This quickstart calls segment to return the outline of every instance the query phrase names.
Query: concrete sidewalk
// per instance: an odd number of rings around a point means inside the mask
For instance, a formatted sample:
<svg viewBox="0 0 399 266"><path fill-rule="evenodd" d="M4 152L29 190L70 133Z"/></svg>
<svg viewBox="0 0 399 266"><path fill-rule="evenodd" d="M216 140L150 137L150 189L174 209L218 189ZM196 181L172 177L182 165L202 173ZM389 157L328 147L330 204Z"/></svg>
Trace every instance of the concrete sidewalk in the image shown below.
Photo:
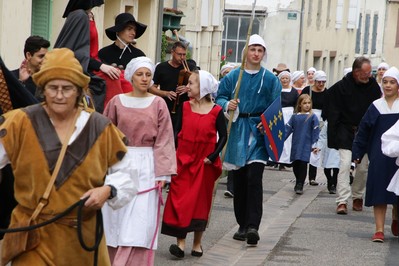
<svg viewBox="0 0 399 266"><path fill-rule="evenodd" d="M294 184L294 177L291 169L284 171L279 171L266 166L264 174L264 200L263 217L259 233L261 238L257 247L247 246L245 242L236 241L231 238L238 228L236 224L232 207L232 200L223 198L223 193L225 186L223 182L219 185L211 222L203 238L204 255L200 258L195 258L190 255L192 237L187 238L186 251L186 257L181 260L174 259L168 252L169 244L176 243L174 239L166 236L160 235L158 248L155 261L156 265L207 265L211 266L222 265L318 265L399 265L399 241L397 237L393 237L390 231L391 215L391 207L388 208L385 232L386 243L373 243L370 238L374 232L374 222L372 208L366 208L361 212L353 212L349 203L350 210L348 215L336 215L335 195L328 194L322 169L318 170L317 182L321 183L317 186L304 185L304 195L296 195L293 190Z"/></svg>

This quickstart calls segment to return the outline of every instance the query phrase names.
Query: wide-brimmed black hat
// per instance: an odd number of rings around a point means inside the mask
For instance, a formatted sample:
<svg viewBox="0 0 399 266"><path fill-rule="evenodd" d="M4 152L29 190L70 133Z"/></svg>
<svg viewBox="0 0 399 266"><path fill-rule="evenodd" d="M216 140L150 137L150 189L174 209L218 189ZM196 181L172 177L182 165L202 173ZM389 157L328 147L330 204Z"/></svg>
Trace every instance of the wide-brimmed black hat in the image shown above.
<svg viewBox="0 0 399 266"><path fill-rule="evenodd" d="M147 25L141 23L136 21L133 15L129 13L120 13L115 19L115 26L106 29L105 31L108 38L114 41L117 39L116 34L116 33L121 31L125 28L128 23L133 23L136 27L136 34L135 38L138 39L145 31L147 27Z"/></svg>

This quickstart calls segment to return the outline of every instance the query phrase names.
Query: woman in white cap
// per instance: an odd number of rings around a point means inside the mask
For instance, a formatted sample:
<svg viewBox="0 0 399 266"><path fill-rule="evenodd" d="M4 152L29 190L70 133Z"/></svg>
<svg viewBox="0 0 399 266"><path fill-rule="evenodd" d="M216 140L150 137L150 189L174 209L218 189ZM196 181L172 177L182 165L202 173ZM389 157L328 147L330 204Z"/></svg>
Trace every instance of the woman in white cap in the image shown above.
<svg viewBox="0 0 399 266"><path fill-rule="evenodd" d="M305 76L303 71L294 71L292 74L292 87L296 89L298 92L298 94L301 94L303 89L304 89L305 83Z"/></svg>
<svg viewBox="0 0 399 266"><path fill-rule="evenodd" d="M397 157L398 146L396 141L397 137L397 123L399 116L399 69L392 67L384 73L382 81L384 92L384 96L371 104L361 121L352 146L352 160L356 163L360 163L364 155L367 153L369 159L369 163L366 188L365 206L373 207L374 211L375 227L375 232L372 238L372 242L384 242L384 228L386 212L388 204L395 204L397 201L395 193L396 190L388 186L397 174L398 167L395 162L395 158L390 158L386 156ZM398 236L397 218L397 214L394 207L392 217L391 231L394 236Z"/></svg>
<svg viewBox="0 0 399 266"><path fill-rule="evenodd" d="M293 114L299 95L297 91L291 86L291 76L290 72L286 71L282 71L278 76L279 79L282 85L281 99L282 111L283 111L284 125L288 122ZM280 157L279 163L280 163L279 167L280 171L284 169L284 164L290 164L293 162L290 160L291 148L292 136L289 136L285 141L283 151Z"/></svg>
<svg viewBox="0 0 399 266"><path fill-rule="evenodd" d="M311 96L313 104L313 111L316 115L320 122L321 127L323 124L322 112L325 100L326 92L327 94L326 85L327 77L325 72L321 70L315 72L314 78L315 82L312 86L304 88L301 94L308 94ZM315 181L317 173L317 167L321 167L320 153L313 153L312 151L311 156L309 163L309 184L316 187L319 183Z"/></svg>
<svg viewBox="0 0 399 266"><path fill-rule="evenodd" d="M310 86L314 84L314 75L316 71L317 70L313 67L311 67L307 70L306 81L306 86Z"/></svg>
<svg viewBox="0 0 399 266"><path fill-rule="evenodd" d="M381 90L381 92L383 92L382 83L382 79L385 72L389 69L389 65L387 63L383 62L379 64L377 68L377 73L376 78L377 82L380 86Z"/></svg>
<svg viewBox="0 0 399 266"><path fill-rule="evenodd" d="M168 109L163 99L147 92L148 88L152 85L152 78L154 70L154 65L148 57L137 57L128 64L125 73L126 79L130 80L135 89L131 92L114 96L106 107L104 113L126 136L128 140L128 151L126 155L135 169L138 169L138 184L139 194L122 209L114 211L106 206L103 209L105 236L112 265L154 265L154 251L157 247L158 228L161 188L166 181L170 181L172 175L176 174L176 159L172 125Z"/></svg>
<svg viewBox="0 0 399 266"><path fill-rule="evenodd" d="M161 233L176 237L177 243L170 246L169 250L172 255L178 258L184 258L185 243L187 232L194 232L194 236L191 255L200 258L203 254L201 243L203 233L208 223L209 214L211 207L213 190L215 182L222 172L222 166L219 155L227 139L227 133L223 111L221 107L214 104L210 95L218 89L218 81L207 71L199 70L191 74L187 87L190 100L183 103L182 111L177 123L177 175L172 180L164 211Z"/></svg>

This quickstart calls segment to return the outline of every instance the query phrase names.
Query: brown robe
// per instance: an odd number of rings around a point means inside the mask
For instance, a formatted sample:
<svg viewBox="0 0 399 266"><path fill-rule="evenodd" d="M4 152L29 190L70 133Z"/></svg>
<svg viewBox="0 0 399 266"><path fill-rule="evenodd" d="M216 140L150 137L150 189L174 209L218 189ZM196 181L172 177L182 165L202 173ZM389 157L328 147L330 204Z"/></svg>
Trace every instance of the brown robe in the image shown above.
<svg viewBox="0 0 399 266"><path fill-rule="evenodd" d="M18 203L12 214L10 229L23 219L28 219L35 208L44 192L49 181L62 145L48 116L41 104L10 112L1 117L0 137L11 163L15 177L15 196ZM97 113L92 113L87 123L77 138L68 147L61 169L51 192L48 205L42 210L41 215L55 215L63 211L78 200L89 189L102 186L109 167L121 160L126 152L126 148L123 140L124 136L109 120ZM93 265L94 253L85 251L80 245L77 235L76 228L58 223L53 223L44 227L39 228L40 243L37 247L18 256L12 260L12 265ZM87 212L83 215L89 218L83 222L83 237L86 243L91 246L94 242L95 226L95 212ZM99 248L98 265L110 265L104 238ZM12 234L8 233L5 237L2 246L2 256L10 247L10 239ZM36 219L38 223L45 221L44 217ZM76 210L68 216L76 218ZM2 257L2 264L7 262Z"/></svg>

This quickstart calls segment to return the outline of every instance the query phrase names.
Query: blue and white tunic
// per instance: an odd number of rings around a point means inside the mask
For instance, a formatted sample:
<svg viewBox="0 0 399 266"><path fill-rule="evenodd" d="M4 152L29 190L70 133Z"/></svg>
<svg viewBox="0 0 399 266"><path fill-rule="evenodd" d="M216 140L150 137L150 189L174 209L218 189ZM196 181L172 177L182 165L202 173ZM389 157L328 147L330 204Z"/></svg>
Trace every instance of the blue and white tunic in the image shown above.
<svg viewBox="0 0 399 266"><path fill-rule="evenodd" d="M225 169L230 170L237 169L253 162L261 162L266 164L269 157L265 146L264 137L256 127L261 121L260 116L273 102L281 94L281 84L276 76L261 66L260 70L253 71L245 70L242 77L241 86L238 97L239 101L239 105L236 111L242 114L250 114L246 117L238 116L232 125L226 149L224 164ZM233 99L240 70L239 68L233 70L226 76L221 81L216 99L216 103L222 107L226 112L229 101Z"/></svg>

